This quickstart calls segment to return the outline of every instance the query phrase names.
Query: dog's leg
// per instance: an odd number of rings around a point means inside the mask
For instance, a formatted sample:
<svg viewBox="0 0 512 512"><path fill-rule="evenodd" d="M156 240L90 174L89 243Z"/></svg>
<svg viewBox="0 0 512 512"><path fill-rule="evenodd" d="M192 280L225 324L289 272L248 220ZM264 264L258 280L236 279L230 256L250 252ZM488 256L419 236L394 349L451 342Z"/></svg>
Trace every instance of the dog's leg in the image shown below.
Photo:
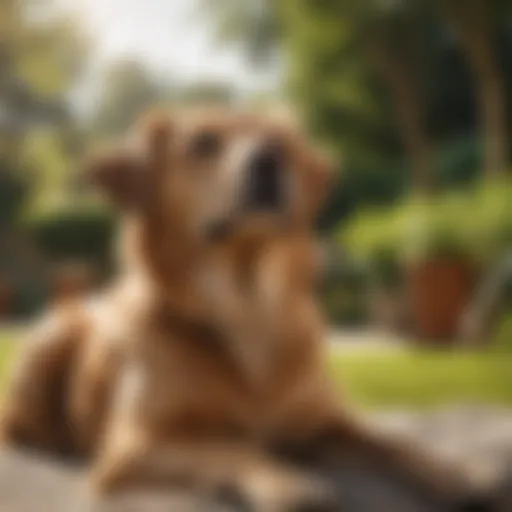
<svg viewBox="0 0 512 512"><path fill-rule="evenodd" d="M101 458L93 474L94 488L103 495L109 495L125 490L142 487L184 488L199 492L211 498L228 499L258 512L283 512L303 510L318 511L333 511L341 510L335 504L335 498L324 485L309 475L282 465L262 451L246 445L227 442L199 440L181 440L162 446L152 446L139 442L108 450Z"/></svg>
<svg viewBox="0 0 512 512"><path fill-rule="evenodd" d="M378 431L350 416L337 415L335 419L325 423L320 435L311 439L309 452L305 453L306 458L333 467L346 461L355 461L388 471L406 479L426 496L448 505L470 502L477 493L469 474L461 467L427 453L412 441Z"/></svg>
<svg viewBox="0 0 512 512"><path fill-rule="evenodd" d="M70 314L57 312L46 317L27 340L20 358L16 363L13 374L9 383L0 418L0 439L7 444L17 444L43 450L65 452L69 447L69 441L65 427L65 418L63 418L66 378L72 356L79 341L79 327Z"/></svg>

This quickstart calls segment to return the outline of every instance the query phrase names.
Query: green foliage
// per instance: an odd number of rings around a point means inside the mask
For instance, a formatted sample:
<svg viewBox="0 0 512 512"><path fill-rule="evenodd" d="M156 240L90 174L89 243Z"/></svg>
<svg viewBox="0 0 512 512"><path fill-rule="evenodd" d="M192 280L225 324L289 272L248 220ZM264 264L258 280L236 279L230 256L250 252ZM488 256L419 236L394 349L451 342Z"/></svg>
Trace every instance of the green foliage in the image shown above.
<svg viewBox="0 0 512 512"><path fill-rule="evenodd" d="M333 257L327 266L323 281L320 288L320 295L324 309L331 323L341 325L360 325L366 321L368 316L367 297L367 274L366 270L353 262L343 260Z"/></svg>
<svg viewBox="0 0 512 512"><path fill-rule="evenodd" d="M12 318L18 320L24 320L31 317L39 312L45 305L49 295L49 284L44 281L41 277L32 275L24 280L20 280L14 283L15 288L9 313Z"/></svg>
<svg viewBox="0 0 512 512"><path fill-rule="evenodd" d="M159 81L152 71L143 64L133 60L120 60L107 70L102 89L100 93L100 98L92 117L92 127L95 134L101 136L116 136L125 132L145 110L163 101L167 93L165 85Z"/></svg>
<svg viewBox="0 0 512 512"><path fill-rule="evenodd" d="M48 202L62 196L66 191L72 166L70 156L64 145L62 135L56 129L42 128L32 130L27 134L23 147L23 159L25 167L31 171L31 176L34 187L31 201L37 203L41 201Z"/></svg>
<svg viewBox="0 0 512 512"><path fill-rule="evenodd" d="M371 264L368 269L369 277L376 286L386 290L400 290L403 284L404 278L404 269L396 257L395 251L384 248L374 252L373 255Z"/></svg>
<svg viewBox="0 0 512 512"><path fill-rule="evenodd" d="M10 374L10 367L11 367L19 345L17 342L18 338L20 337L18 333L2 332L0 335L0 391L7 383L7 381Z"/></svg>
<svg viewBox="0 0 512 512"><path fill-rule="evenodd" d="M28 194L29 188L27 183L17 170L4 161L0 161L0 228L10 225L14 222L22 207Z"/></svg>
<svg viewBox="0 0 512 512"><path fill-rule="evenodd" d="M32 0L8 0L0 3L0 31L2 35L0 69L1 82L0 99L8 128L15 132L24 131L35 122L62 123L68 119L65 96L76 84L86 61L88 42L75 18L64 15L58 10L55 0L36 1Z"/></svg>
<svg viewBox="0 0 512 512"><path fill-rule="evenodd" d="M266 65L274 53L280 31L280 24L276 7L277 3L270 0L201 0L199 7L202 12L203 17L209 21L213 18L215 20L217 36L221 41L236 41L241 43L252 62L261 65Z"/></svg>
<svg viewBox="0 0 512 512"><path fill-rule="evenodd" d="M346 327L352 326L356 327L365 323L368 318L367 300L361 290L344 289L341 282L338 287L325 292L322 297L323 308L331 325L342 325Z"/></svg>
<svg viewBox="0 0 512 512"><path fill-rule="evenodd" d="M436 182L441 189L453 189L459 187L465 188L475 182L481 176L482 152L482 145L478 137L472 136L462 136L460 137L455 137L447 143L440 146L437 152L437 171Z"/></svg>
<svg viewBox="0 0 512 512"><path fill-rule="evenodd" d="M299 103L313 129L337 150L350 167L378 167L382 163L387 168L392 160L399 162L403 158L402 135L396 122L397 114L386 85L376 71L374 52L369 49L375 35L381 37L381 30L375 30L374 24L378 21L378 27L391 25L389 13L382 13L376 2L360 2L356 3L333 1L315 3L305 0L296 2L288 2L282 11L285 29L285 46L290 60L289 73L289 83L292 94ZM410 37L407 44L400 49L413 48L415 41Z"/></svg>
<svg viewBox="0 0 512 512"><path fill-rule="evenodd" d="M339 241L348 248L351 253L368 261L375 260L380 253L393 254L396 259L409 258L421 258L435 256L456 256L487 261L497 256L512 245L512 183L508 181L485 182L474 188L464 191L448 192L434 198L418 198L412 197L392 207L368 209L362 211L339 232Z"/></svg>
<svg viewBox="0 0 512 512"><path fill-rule="evenodd" d="M105 206L94 201L82 201L84 202L58 204L51 206L41 207L29 213L24 220L24 227L44 254L57 261L76 259L103 264L108 261L115 224L112 214Z"/></svg>
<svg viewBox="0 0 512 512"><path fill-rule="evenodd" d="M512 313L507 313L509 314L505 314L499 323L494 342L494 347L498 350L496 351L504 352L507 354L512 354Z"/></svg>
<svg viewBox="0 0 512 512"><path fill-rule="evenodd" d="M24 38L22 42L16 63L16 68L18 76L27 83L33 84L39 94L43 97L54 98L66 92L75 85L85 63L88 49L88 41L80 27L73 18L62 16L58 17L54 16L39 22L25 20L20 28L20 32Z"/></svg>

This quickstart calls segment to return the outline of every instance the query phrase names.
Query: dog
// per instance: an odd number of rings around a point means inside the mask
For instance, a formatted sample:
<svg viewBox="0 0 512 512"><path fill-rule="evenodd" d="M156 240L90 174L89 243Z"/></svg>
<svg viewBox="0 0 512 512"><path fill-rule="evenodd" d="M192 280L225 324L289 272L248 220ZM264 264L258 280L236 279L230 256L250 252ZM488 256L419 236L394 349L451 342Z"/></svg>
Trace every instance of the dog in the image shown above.
<svg viewBox="0 0 512 512"><path fill-rule="evenodd" d="M236 496L256 511L337 510L333 489L291 460L314 460L333 467L351 456L408 476L446 503L458 501L468 489L465 474L423 454L414 446L386 436L366 426L339 396L329 379L325 367L324 320L314 295L318 264L313 224L330 186L330 164L295 125L265 116L229 111L151 115L140 122L123 140L93 155L86 166L87 175L120 211L119 272L110 286L96 297L68 301L47 313L33 332L15 368L2 416L1 433L4 442L91 459L93 488L106 495L141 486L188 486L198 492Z"/></svg>

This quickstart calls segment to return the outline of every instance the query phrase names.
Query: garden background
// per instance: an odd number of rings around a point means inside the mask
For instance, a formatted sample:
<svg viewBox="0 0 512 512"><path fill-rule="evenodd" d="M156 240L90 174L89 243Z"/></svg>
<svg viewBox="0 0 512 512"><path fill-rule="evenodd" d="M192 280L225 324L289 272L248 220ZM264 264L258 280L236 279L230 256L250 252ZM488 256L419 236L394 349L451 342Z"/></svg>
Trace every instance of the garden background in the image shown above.
<svg viewBox="0 0 512 512"><path fill-rule="evenodd" d="M114 271L109 253L116 217L84 184L79 164L91 147L122 135L140 113L151 107L209 103L264 110L285 107L296 112L315 139L331 153L338 169L330 200L318 223L318 232L326 250L328 269L318 289L333 326L331 368L362 404L372 406L398 405L419 406L459 403L512 404L512 181L511 177L512 59L512 0L303 0L287 1L195 0L191 2L91 2L87 5L73 0L0 0L0 319L0 367L7 371L29 321L53 299L103 284ZM179 26L183 34L200 33L208 49L202 60L180 39ZM119 46L105 56L104 46L110 32L135 44ZM225 55L230 55L230 73L222 73ZM350 336L350 350L342 347ZM140 40L147 52L139 51Z"/></svg>

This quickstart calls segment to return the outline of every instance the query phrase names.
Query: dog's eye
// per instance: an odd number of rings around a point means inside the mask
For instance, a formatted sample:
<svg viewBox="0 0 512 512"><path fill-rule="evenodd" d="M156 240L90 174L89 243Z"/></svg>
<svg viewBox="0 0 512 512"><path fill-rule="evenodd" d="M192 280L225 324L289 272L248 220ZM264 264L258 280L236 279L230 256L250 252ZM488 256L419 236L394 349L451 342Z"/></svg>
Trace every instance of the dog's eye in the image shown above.
<svg viewBox="0 0 512 512"><path fill-rule="evenodd" d="M196 158L210 158L216 156L220 152L222 145L222 141L218 134L211 132L204 132L195 136L191 142L190 149L190 153Z"/></svg>

